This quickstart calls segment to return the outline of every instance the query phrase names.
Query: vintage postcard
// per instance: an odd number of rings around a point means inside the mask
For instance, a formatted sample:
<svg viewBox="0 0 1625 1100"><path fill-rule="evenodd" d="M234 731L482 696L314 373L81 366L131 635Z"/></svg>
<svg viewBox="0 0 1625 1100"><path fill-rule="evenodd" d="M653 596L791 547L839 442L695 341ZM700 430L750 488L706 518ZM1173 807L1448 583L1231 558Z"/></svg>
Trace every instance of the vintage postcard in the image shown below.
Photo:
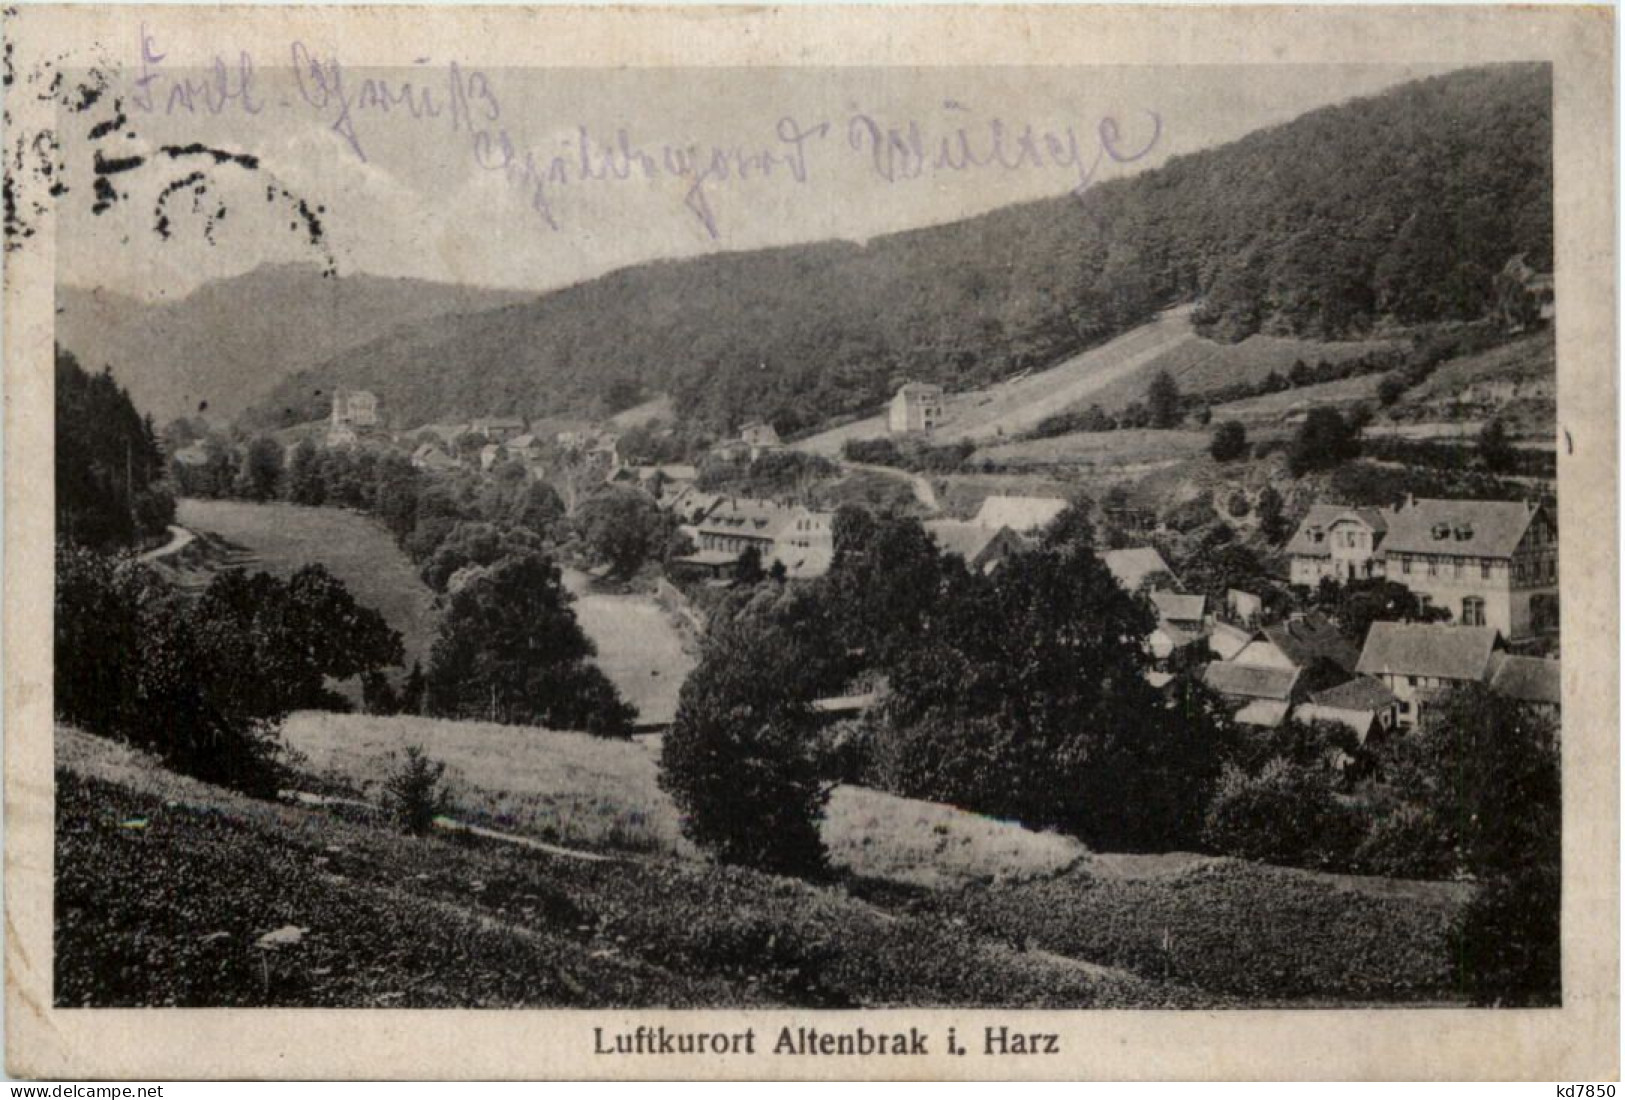
<svg viewBox="0 0 1625 1100"><path fill-rule="evenodd" d="M154 7L86 4L5 10L6 1061L32 1077L1616 1079L1618 1072L1618 786L1613 13L1596 8Z"/></svg>

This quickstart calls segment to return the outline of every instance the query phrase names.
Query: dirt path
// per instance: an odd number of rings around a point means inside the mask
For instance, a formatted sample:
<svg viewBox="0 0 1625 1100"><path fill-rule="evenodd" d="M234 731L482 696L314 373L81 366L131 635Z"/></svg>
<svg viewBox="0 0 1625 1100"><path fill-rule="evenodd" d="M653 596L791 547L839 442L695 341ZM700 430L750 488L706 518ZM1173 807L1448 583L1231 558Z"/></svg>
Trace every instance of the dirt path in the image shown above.
<svg viewBox="0 0 1625 1100"><path fill-rule="evenodd" d="M170 534L170 540L162 546L139 555L139 561L151 561L166 557L179 551L192 542L196 537L194 533L186 527L172 524L167 526Z"/></svg>

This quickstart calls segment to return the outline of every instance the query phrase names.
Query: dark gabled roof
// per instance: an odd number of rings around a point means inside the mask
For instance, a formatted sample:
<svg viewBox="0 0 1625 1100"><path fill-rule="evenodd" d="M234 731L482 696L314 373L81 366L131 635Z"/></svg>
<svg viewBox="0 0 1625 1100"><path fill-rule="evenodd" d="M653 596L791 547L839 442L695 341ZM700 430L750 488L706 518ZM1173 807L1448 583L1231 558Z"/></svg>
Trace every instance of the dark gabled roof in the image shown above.
<svg viewBox="0 0 1625 1100"><path fill-rule="evenodd" d="M1317 706L1354 711L1374 712L1393 705L1397 700L1390 690L1380 681L1370 677L1357 677L1342 684L1311 695L1310 701Z"/></svg>
<svg viewBox="0 0 1625 1100"><path fill-rule="evenodd" d="M1385 549L1390 553L1446 554L1472 557L1509 558L1524 536L1537 510L1519 501L1417 500L1396 512L1391 518Z"/></svg>
<svg viewBox="0 0 1625 1100"><path fill-rule="evenodd" d="M1377 508L1356 508L1326 504L1315 504L1302 521L1285 548L1286 554L1298 556L1330 556L1330 541L1323 537L1317 542L1311 536L1312 531L1319 530L1324 535L1334 523L1345 517L1352 517L1373 531L1376 535L1375 546L1380 547L1393 515Z"/></svg>
<svg viewBox="0 0 1625 1100"><path fill-rule="evenodd" d="M1239 665L1226 661L1216 661L1209 664L1204 673L1204 681L1209 688L1221 694L1234 697L1288 700L1299 674L1297 669L1263 668Z"/></svg>
<svg viewBox="0 0 1625 1100"><path fill-rule="evenodd" d="M1516 701L1557 705L1561 705L1561 669L1559 660L1512 655L1498 652L1491 656L1489 686L1496 693Z"/></svg>
<svg viewBox="0 0 1625 1100"><path fill-rule="evenodd" d="M1483 681L1489 672L1491 656L1500 637L1494 627L1487 627L1385 622L1371 624L1356 670L1359 674L1423 676L1459 681Z"/></svg>
<svg viewBox="0 0 1625 1100"><path fill-rule="evenodd" d="M1359 659L1359 652L1328 619L1316 612L1264 627L1261 633L1298 668L1304 668L1318 660L1325 659L1348 671L1353 671Z"/></svg>

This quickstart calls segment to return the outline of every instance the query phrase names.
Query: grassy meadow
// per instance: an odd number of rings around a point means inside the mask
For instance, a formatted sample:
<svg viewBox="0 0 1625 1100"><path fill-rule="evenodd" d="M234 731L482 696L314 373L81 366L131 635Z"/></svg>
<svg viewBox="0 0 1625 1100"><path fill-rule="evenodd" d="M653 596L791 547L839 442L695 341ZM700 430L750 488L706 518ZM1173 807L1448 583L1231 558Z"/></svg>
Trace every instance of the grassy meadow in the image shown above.
<svg viewBox="0 0 1625 1100"><path fill-rule="evenodd" d="M383 779L398 765L406 745L417 745L446 766L458 814L472 823L569 847L697 858L699 853L682 837L677 809L658 784L658 738L623 741L534 728L416 718L300 712L283 727L287 743L302 756L301 767L328 789L349 791L369 801L379 801ZM835 865L856 875L930 887L1052 873L1071 865L1087 854L1080 842L1052 833L1043 833L942 805L845 785L834 792L822 830Z"/></svg>

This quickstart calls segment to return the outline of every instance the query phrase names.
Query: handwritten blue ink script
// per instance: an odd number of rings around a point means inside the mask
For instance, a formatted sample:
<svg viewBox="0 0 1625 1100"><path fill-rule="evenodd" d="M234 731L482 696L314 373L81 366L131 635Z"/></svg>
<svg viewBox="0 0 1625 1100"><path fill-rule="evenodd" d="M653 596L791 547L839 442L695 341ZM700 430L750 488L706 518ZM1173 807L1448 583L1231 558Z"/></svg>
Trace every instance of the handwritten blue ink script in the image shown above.
<svg viewBox="0 0 1625 1100"><path fill-rule="evenodd" d="M982 174L1049 173L1063 187L1080 194L1095 182L1105 164L1129 164L1152 154L1163 136L1163 119L1149 108L1131 122L1104 114L1085 125L1042 126L1029 121L980 116L963 102L944 101L942 118L891 117L855 106L842 118L802 118L786 113L764 133L728 144L639 138L628 125L603 130L581 122L543 148L522 137L534 121L506 111L495 81L481 69L422 61L405 76L355 75L336 57L299 40L268 70L246 52L216 55L207 68L169 68L157 36L143 25L131 103L143 114L259 116L269 109L307 112L341 137L350 154L366 163L376 126L409 125L466 143L468 155L481 170L500 174L548 229L560 229L559 197L567 191L609 187L639 181L674 180L683 206L713 240L724 234L716 205L724 189L756 180L778 180L799 188L815 183L827 158L855 157L872 177L891 187ZM277 99L262 90L273 80L291 83L297 94Z"/></svg>

